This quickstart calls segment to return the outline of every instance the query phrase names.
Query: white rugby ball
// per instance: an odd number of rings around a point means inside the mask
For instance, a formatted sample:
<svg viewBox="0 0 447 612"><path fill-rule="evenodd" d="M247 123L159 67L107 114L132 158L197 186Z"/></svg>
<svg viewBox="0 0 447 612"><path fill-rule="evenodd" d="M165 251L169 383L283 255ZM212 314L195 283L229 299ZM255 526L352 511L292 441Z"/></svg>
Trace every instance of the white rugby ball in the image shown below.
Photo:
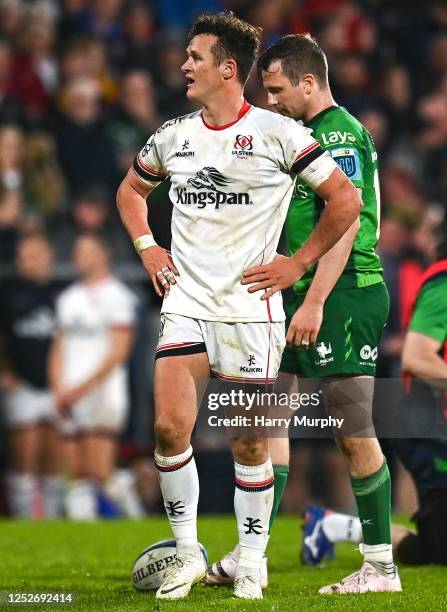
<svg viewBox="0 0 447 612"><path fill-rule="evenodd" d="M163 540L155 543L142 551L133 564L131 578L133 586L138 590L146 591L158 589L164 580L166 570L176 557L176 541L172 540ZM200 548L206 563L208 559L207 552L203 545L199 543Z"/></svg>

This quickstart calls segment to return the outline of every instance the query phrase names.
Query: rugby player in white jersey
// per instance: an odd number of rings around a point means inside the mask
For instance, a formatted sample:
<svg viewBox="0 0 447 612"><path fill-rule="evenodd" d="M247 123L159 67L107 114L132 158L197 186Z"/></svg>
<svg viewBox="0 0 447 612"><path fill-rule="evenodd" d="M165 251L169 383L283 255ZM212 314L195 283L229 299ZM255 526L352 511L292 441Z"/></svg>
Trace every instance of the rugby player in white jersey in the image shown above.
<svg viewBox="0 0 447 612"><path fill-rule="evenodd" d="M118 210L158 294L163 297L162 322L155 369L155 459L166 510L177 545L177 558L156 594L159 599L179 599L187 596L193 584L205 578L206 568L197 543L198 476L189 439L196 419L200 382L212 375L231 384L248 383L264 386L275 381L284 344L284 317L280 293L261 301L241 284L243 269L273 260L296 176L300 175L328 204L318 227L303 248L289 261L286 273L278 282L286 286L296 280L343 235L357 217L362 206L358 194L345 175L312 137L310 131L279 115L253 107L243 99L243 89L258 52L260 31L228 13L200 16L191 29L183 71L187 81L187 97L201 104L202 110L167 122L150 138L120 186L117 196ZM240 557L234 584L234 596L247 599L262 598L260 574L273 498L273 472L266 439L258 438L248 435L230 439L235 462L235 510L239 535ZM148 226L146 196L169 175L171 179L170 197L174 206L172 222L172 255L157 245ZM256 368L245 367L255 362Z"/></svg>
<svg viewBox="0 0 447 612"><path fill-rule="evenodd" d="M132 344L135 316L136 298L128 288L110 273L110 250L98 234L82 234L76 241L74 249L74 261L80 280L69 286L58 298L56 312L58 329L49 357L50 380L61 419L60 425L62 459L70 480L66 503L67 517L75 519L93 519L97 516L96 491L98 487L106 489L114 467L117 447L117 437L125 422L128 406L128 392L125 366Z"/></svg>

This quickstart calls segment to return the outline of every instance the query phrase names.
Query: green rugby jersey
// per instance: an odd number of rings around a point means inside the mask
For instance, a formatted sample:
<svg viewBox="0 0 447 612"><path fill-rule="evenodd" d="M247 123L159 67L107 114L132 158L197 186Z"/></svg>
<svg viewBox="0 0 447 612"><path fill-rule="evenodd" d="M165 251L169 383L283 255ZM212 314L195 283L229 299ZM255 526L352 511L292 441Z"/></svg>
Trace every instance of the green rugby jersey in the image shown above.
<svg viewBox="0 0 447 612"><path fill-rule="evenodd" d="M377 153L371 136L364 126L343 107L333 106L323 110L305 125L313 130L313 135L332 156L355 186L362 189L363 208L360 215L360 227L344 271L338 280L335 288L347 288L368 286L383 281L380 259L375 250L379 234L380 212L380 197ZM288 253L291 257L306 241L314 229L325 206L324 200L317 195L305 182L298 177L288 211L285 226ZM294 292L299 293L306 292L312 281L316 268L315 263L294 286Z"/></svg>
<svg viewBox="0 0 447 612"><path fill-rule="evenodd" d="M409 329L411 331L417 332L432 338L444 344L447 340L447 276L443 275L442 277L433 279L423 286L418 296Z"/></svg>

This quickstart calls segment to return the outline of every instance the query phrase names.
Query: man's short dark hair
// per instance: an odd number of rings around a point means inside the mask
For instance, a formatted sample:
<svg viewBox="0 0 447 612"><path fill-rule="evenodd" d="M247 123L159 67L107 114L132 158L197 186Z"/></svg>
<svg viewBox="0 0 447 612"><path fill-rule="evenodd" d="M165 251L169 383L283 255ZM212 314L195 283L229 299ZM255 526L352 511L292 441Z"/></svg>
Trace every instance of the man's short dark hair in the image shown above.
<svg viewBox="0 0 447 612"><path fill-rule="evenodd" d="M328 72L326 56L316 40L309 34L286 35L266 50L260 57L258 61L258 72L261 79L262 77L262 72L267 71L272 63L276 61L281 61L282 71L288 78L292 85L297 85L302 77L306 74L313 74L320 84L324 86L328 84Z"/></svg>
<svg viewBox="0 0 447 612"><path fill-rule="evenodd" d="M217 66L227 59L234 59L237 65L237 73L238 79L243 86L246 82L258 54L260 45L261 29L254 26L238 18L231 12L222 12L212 15L201 15L194 23L188 35L189 42L196 36L204 34L215 35L218 39L211 49L215 62Z"/></svg>

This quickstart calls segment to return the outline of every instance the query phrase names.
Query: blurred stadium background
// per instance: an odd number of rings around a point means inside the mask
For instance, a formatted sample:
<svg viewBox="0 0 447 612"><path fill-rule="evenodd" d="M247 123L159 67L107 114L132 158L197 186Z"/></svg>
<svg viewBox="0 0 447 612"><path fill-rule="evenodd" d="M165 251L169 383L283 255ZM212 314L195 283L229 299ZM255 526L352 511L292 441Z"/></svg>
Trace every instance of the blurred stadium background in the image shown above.
<svg viewBox="0 0 447 612"><path fill-rule="evenodd" d="M154 347L157 339L159 302L117 217L113 195L136 154L162 121L195 110L185 98L185 82L179 68L185 57L185 36L192 19L199 13L227 9L263 28L265 47L284 34L311 31L327 53L335 100L359 118L372 133L380 155L382 206L380 250L391 300L391 312L380 350L379 377L398 377L405 320L418 280L434 254L434 230L443 217L447 201L447 6L445 0L239 0L0 0L0 307L15 276L16 246L23 235L44 233L54 250L54 279L61 289L76 279L71 254L74 241L82 231L101 231L112 248L114 272L139 296L137 336L129 363L131 408L127 425L121 436L118 468L135 480L145 514L162 510L152 459L152 415L151 376ZM343 462L330 442L294 441L292 470L283 504L285 512L301 512L310 501L350 511L354 506ZM226 447L198 441L196 455L202 490L201 512L232 512L232 463ZM397 512L411 513L416 507L413 484L393 456L392 441L383 442L394 473L394 505ZM168 247L170 219L169 185L164 183L150 200L151 224L158 242ZM0 454L0 515L9 514L5 482L10 466L7 426L2 424ZM266 107L266 97L254 74L245 93L249 102ZM7 333L3 320L1 348L3 374L8 370L4 338ZM31 514L42 519L42 508L37 499ZM222 476L217 483L212 476L217 465ZM9 382L2 376L0 380L4 395Z"/></svg>

